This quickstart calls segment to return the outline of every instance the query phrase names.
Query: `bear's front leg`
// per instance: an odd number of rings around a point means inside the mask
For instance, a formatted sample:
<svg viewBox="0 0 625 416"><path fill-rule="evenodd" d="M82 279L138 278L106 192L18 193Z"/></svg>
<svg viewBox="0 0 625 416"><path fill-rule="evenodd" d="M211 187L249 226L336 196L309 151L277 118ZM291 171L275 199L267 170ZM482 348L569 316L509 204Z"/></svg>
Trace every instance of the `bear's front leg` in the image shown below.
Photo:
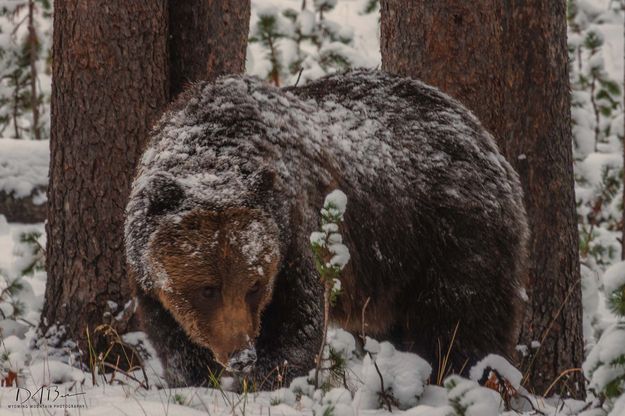
<svg viewBox="0 0 625 416"><path fill-rule="evenodd" d="M289 382L292 378L308 374L315 366L315 358L318 353L322 339L323 315L323 290L310 255L299 255L293 254L283 264L276 281L272 301L263 314L261 332L256 344L258 356L255 377L265 383L264 388L276 387Z"/></svg>

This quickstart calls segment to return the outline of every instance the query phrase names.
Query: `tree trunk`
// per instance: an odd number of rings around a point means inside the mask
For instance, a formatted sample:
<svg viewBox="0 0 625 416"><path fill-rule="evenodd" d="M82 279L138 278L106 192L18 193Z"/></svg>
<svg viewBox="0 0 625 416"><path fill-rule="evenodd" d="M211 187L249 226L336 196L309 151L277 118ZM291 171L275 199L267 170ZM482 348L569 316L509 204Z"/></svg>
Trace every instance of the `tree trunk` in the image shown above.
<svg viewBox="0 0 625 416"><path fill-rule="evenodd" d="M521 176L531 231L528 303L520 343L530 346L533 340L542 343L529 363L529 389L541 394L563 370L580 367L583 359L582 313L578 250L578 237L575 207L566 36L566 6L564 0L551 2L511 0L507 2L488 0L469 2L458 0L404 2L400 0L382 0L381 46L383 69L416 78L436 86L462 102L475 113L496 138L504 154ZM584 393L581 373L574 373L562 385L572 396L581 397Z"/></svg>
<svg viewBox="0 0 625 416"><path fill-rule="evenodd" d="M530 241L530 282L528 290L530 300L520 339L521 344L530 345L535 340L541 343L529 367L531 390L541 394L566 369L581 368L584 356L581 283L579 257L579 241L574 186L571 121L571 108L568 64L566 6L565 1L525 1L515 0L504 15L508 62L505 124L496 131L501 146L521 176L532 237ZM585 397L585 381L580 370L563 379L555 393L568 394L577 398Z"/></svg>
<svg viewBox="0 0 625 416"><path fill-rule="evenodd" d="M622 226L621 245L622 249L621 256L621 260L625 260L625 169L623 169L623 178L622 176L623 184L622 202L623 210L621 222L622 222L621 228ZM625 17L625 2L622 2L622 8L623 14ZM625 145L623 147L623 155L624 167L625 165ZM624 77L623 84L625 87L625 72ZM624 125L625 123L625 116L624 118ZM624 133L625 131L625 125L624 127ZM623 139L625 144L625 138L624 139ZM625 100L624 103L625 105Z"/></svg>
<svg viewBox="0 0 625 416"><path fill-rule="evenodd" d="M250 12L249 1L235 0L219 2L163 0L144 2L112 0L104 5L94 0L56 0L55 5L54 28L50 182L48 190L47 259L48 279L40 329L50 346L61 346L65 340L75 340L82 351L87 351L86 328L93 335L94 327L109 322L121 334L132 325L133 308L125 308L130 298L123 241L124 213L131 182L150 127L168 103L189 81L213 78L225 72L243 71ZM90 338L97 353L103 350L105 338Z"/></svg>
<svg viewBox="0 0 625 416"><path fill-rule="evenodd" d="M422 80L439 88L453 97L458 99L475 113L488 130L497 132L494 128L502 119L504 99L507 92L504 88L506 74L502 67L505 61L501 50L503 30L499 17L502 2L497 0L481 0L469 2L458 0L444 0L433 2L420 0L407 3L397 0L386 0L381 3L381 42L382 66L384 70Z"/></svg>
<svg viewBox="0 0 625 416"><path fill-rule="evenodd" d="M111 0L104 5L96 0L56 0L55 4L53 36L53 83L51 101L51 153L48 195L47 251L46 255L48 277L41 326L42 333L56 329L56 338L52 332L47 332L49 344L53 339L60 343L68 339L77 341L81 350L86 352L85 336L87 327L92 335L96 326L105 323L113 323L112 317L119 314L130 297L126 273L123 239L124 212L131 179L149 127L168 101L167 20L166 1L132 2L124 0ZM113 325L123 334L127 320Z"/></svg>
<svg viewBox="0 0 625 416"><path fill-rule="evenodd" d="M211 80L225 74L240 73L244 71L250 12L250 0L170 0L169 9L170 39L170 93L173 98L181 92L188 83L198 80Z"/></svg>
<svg viewBox="0 0 625 416"><path fill-rule="evenodd" d="M32 122L33 136L35 140L41 140L39 121L39 99L37 89L37 83L38 79L36 66L39 43L34 25L34 17L35 9L34 0L29 0L28 5L28 38L29 54L30 76L30 96L32 115Z"/></svg>

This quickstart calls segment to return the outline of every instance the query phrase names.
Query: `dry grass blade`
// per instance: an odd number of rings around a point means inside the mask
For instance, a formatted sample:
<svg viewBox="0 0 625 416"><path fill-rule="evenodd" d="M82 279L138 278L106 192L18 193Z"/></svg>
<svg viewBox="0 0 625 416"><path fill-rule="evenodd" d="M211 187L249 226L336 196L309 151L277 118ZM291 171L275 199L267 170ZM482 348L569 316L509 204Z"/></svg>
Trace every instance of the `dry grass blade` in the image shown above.
<svg viewBox="0 0 625 416"><path fill-rule="evenodd" d="M438 371L436 383L438 385L442 385L443 381L447 375L451 372L451 368L449 367L449 363L452 349L456 339L459 326L460 322L458 321L455 327L446 353L444 357L440 358L441 347L440 340L438 341L439 349ZM463 368L467 365L465 361L465 365Z"/></svg>
<svg viewBox="0 0 625 416"><path fill-rule="evenodd" d="M580 372L584 371L580 368L571 368L561 372L556 378L548 387L543 394L543 397L547 397L548 395L551 391L562 378L572 373Z"/></svg>

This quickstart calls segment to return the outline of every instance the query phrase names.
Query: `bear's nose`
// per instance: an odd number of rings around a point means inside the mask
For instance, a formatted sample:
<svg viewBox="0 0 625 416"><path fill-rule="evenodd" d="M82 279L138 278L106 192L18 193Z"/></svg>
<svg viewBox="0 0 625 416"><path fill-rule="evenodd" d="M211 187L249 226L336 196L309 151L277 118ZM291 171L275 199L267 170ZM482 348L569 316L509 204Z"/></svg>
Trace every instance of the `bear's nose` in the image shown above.
<svg viewBox="0 0 625 416"><path fill-rule="evenodd" d="M250 347L239 350L232 354L228 361L227 370L232 372L239 373L246 373L250 372L253 368L257 360L257 354L254 346L250 346Z"/></svg>

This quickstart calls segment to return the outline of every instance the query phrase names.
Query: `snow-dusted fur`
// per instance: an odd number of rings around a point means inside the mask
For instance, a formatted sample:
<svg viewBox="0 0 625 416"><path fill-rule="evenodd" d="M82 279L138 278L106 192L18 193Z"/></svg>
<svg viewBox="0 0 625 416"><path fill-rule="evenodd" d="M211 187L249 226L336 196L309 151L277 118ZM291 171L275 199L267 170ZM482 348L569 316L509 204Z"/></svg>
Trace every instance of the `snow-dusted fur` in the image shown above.
<svg viewBox="0 0 625 416"><path fill-rule="evenodd" d="M127 209L126 234L127 257L133 273L145 328L164 363L170 385L205 383L207 365L216 370L210 351L193 343L154 294L156 289L167 287L168 275L156 267L148 249L151 237L160 229L174 227L192 210L203 209L217 212L236 207L257 208L278 226L277 236L256 235L248 244L262 244L266 240L278 239L281 261L271 301L262 314L261 334L256 342L259 375L267 374L287 359L293 376L311 369L321 341L321 288L309 244L309 234L320 226L319 212L326 194L338 187L347 195L348 205L342 232L352 257L342 276L343 293L333 311L334 320L351 331L360 333L362 309L368 298L364 328L370 335L391 340L400 349L414 351L433 362L440 341L444 353L455 327L459 324L451 360L457 371L466 359L473 360L489 353L510 354L517 339L525 278L527 226L518 176L498 151L493 139L467 109L437 90L422 83L376 71L360 70L326 77L299 88L279 89L247 76L222 77L216 83L198 83L189 88L156 125L138 170Z"/></svg>

